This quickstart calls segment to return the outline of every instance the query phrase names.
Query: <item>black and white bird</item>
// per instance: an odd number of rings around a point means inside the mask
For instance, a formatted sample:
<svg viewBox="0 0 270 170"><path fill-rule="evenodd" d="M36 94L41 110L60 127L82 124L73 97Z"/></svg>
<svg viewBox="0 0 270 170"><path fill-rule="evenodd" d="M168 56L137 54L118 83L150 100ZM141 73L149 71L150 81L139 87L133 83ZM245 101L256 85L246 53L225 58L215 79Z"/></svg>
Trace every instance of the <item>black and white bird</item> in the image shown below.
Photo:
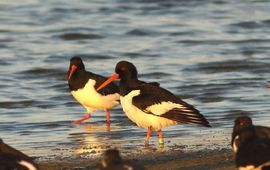
<svg viewBox="0 0 270 170"><path fill-rule="evenodd" d="M105 88L99 91L95 89L102 84L106 79L105 77L86 71L82 59L79 57L72 57L70 60L70 64L68 74L68 83L70 91L73 96L82 106L86 108L87 112L86 116L84 118L73 121L75 123L80 123L90 118L93 111L98 110L104 110L106 113L106 120L107 124L110 124L110 114L109 110L114 107L116 107L119 103L119 98L120 98L118 86L115 84L111 84Z"/></svg>
<svg viewBox="0 0 270 170"><path fill-rule="evenodd" d="M120 100L123 110L129 119L134 122L140 127L148 129L145 140L148 145L150 136L153 130L158 132L159 138L159 144L163 144L162 128L179 123L188 123L211 127L209 123L200 112L191 105L183 101L165 89L160 87L158 83L148 83L138 80L138 75L136 67L131 63L127 61L120 61L116 66L114 74L105 82L96 90L99 90L107 85L115 79L120 78L120 83L119 87L120 91Z"/></svg>
<svg viewBox="0 0 270 170"><path fill-rule="evenodd" d="M236 151L235 159L236 167L240 170L270 170L270 139L264 138L260 138L253 134L251 134L255 132L249 131L245 133L251 133L249 134L244 134L250 136L245 141L241 143L237 152Z"/></svg>
<svg viewBox="0 0 270 170"><path fill-rule="evenodd" d="M250 117L246 116L241 116L236 119L234 124L232 136L231 141L231 145L234 152L237 152L239 145L244 141L245 141L248 136L243 134L248 133L246 134L251 134L246 132L252 131L257 136L260 138L270 138L270 127L262 126L257 126L253 125L252 120Z"/></svg>
<svg viewBox="0 0 270 170"><path fill-rule="evenodd" d="M145 170L145 168L137 163L133 161L129 161L123 160L120 156L119 151L116 149L108 149L110 150L106 150L104 154L104 159L101 161L100 166L98 169L99 170Z"/></svg>
<svg viewBox="0 0 270 170"><path fill-rule="evenodd" d="M3 142L0 138L0 170L37 170L39 169L37 165L34 163L32 158L19 151Z"/></svg>
<svg viewBox="0 0 270 170"><path fill-rule="evenodd" d="M246 116L241 116L236 119L235 122L232 135L232 146L235 153L236 151L235 159L236 167L240 170L270 170L270 128L265 126L254 126L250 117Z"/></svg>

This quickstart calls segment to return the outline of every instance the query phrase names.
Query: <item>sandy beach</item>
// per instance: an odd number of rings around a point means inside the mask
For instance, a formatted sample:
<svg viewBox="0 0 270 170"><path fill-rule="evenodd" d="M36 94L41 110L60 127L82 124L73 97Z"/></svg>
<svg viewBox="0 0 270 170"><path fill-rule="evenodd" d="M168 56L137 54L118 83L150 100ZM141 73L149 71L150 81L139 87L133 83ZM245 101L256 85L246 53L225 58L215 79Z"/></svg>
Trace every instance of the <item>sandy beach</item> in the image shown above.
<svg viewBox="0 0 270 170"><path fill-rule="evenodd" d="M150 153L142 155L138 155L128 156L130 159L126 159L126 156L122 156L125 160L131 160L143 165L146 169L151 170L231 170L235 169L234 164L234 156L232 151L228 149L222 149L220 150L205 150L187 153L179 151L174 152L170 151L171 152L157 153ZM38 164L42 170L78 170L95 169L100 161L101 157L97 159L69 159L67 158L63 160L45 161L39 161Z"/></svg>

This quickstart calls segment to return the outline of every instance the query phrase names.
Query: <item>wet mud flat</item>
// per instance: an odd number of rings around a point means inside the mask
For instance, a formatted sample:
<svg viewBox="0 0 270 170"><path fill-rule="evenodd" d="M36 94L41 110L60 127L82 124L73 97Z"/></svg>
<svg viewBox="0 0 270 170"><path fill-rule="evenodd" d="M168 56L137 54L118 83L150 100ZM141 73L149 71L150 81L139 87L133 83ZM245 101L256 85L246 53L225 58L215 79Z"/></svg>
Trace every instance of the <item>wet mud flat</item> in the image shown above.
<svg viewBox="0 0 270 170"><path fill-rule="evenodd" d="M161 152L152 152L146 153L139 155L134 155L130 156L122 155L122 159L134 161L142 165L149 170L235 170L234 161L234 156L233 152L229 149L220 149L218 150L205 150L190 152L175 151ZM59 159L43 161L38 160L37 162L42 170L89 170L96 169L102 157L97 158L71 158Z"/></svg>

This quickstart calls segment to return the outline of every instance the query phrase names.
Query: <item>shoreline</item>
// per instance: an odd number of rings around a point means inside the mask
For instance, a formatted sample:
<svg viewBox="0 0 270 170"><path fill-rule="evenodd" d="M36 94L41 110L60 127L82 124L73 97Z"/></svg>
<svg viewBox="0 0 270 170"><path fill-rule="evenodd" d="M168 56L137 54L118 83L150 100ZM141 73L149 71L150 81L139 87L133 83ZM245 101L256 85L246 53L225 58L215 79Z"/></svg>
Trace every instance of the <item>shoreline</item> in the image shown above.
<svg viewBox="0 0 270 170"><path fill-rule="evenodd" d="M133 161L142 165L149 170L211 170L235 170L234 160L234 156L233 152L229 149L222 149L218 150L204 150L191 152L175 151L164 152L160 153L152 152L139 155L126 156L122 156L123 159ZM103 157L97 158L63 158L58 160L40 161L36 161L39 166L41 170L83 170L96 169L98 164Z"/></svg>

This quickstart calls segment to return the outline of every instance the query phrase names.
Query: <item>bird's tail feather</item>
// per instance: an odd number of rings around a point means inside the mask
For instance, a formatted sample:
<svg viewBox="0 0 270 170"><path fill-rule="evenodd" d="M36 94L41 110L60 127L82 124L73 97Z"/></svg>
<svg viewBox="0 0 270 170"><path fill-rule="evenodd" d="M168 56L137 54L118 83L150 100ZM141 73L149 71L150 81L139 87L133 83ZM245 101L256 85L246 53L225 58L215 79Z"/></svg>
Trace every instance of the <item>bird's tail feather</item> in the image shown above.
<svg viewBox="0 0 270 170"><path fill-rule="evenodd" d="M175 108L171 110L162 115L162 117L163 117L182 123L188 123L200 125L207 127L211 127L210 123L209 123L203 115L199 113L199 111L194 108L191 110L184 110L179 108Z"/></svg>

